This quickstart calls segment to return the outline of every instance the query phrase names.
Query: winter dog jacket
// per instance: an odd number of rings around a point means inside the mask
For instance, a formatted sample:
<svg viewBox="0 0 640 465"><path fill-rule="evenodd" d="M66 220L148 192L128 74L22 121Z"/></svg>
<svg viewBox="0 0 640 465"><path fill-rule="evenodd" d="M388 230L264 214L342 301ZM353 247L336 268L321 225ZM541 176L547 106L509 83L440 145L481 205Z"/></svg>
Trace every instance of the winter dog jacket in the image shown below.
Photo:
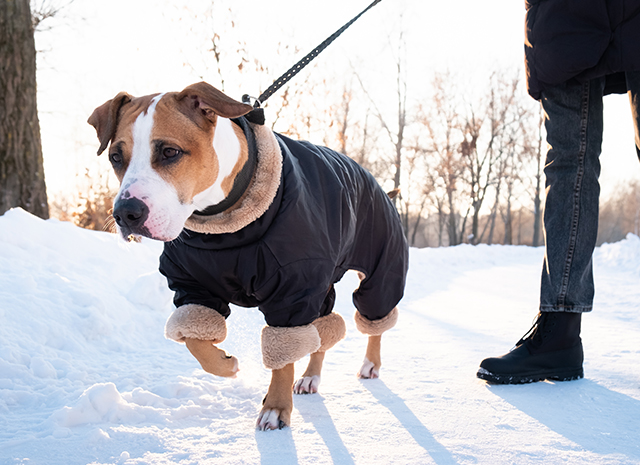
<svg viewBox="0 0 640 465"><path fill-rule="evenodd" d="M166 244L160 259L160 271L167 277L169 286L175 292L174 303L178 307L188 304L199 304L215 310L226 318L230 314L229 303L244 307L259 307L269 326L290 327L306 325L331 312L335 298L333 286L349 268L364 273L365 277L353 295L354 305L365 318L372 320L384 319L402 298L408 264L408 249L397 211L386 194L371 175L348 157L324 147L294 140L275 134L282 163L280 182L272 202L261 216L237 231L220 234L199 233L186 228L177 239ZM242 118L235 123L242 126L249 140L254 137L254 131Z"/></svg>

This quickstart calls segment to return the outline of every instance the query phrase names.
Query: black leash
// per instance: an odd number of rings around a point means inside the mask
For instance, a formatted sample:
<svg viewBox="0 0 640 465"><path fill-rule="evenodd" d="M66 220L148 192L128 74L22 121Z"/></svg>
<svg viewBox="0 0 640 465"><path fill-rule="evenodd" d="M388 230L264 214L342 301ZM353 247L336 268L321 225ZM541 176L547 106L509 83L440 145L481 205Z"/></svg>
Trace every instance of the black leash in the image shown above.
<svg viewBox="0 0 640 465"><path fill-rule="evenodd" d="M253 105L254 110L245 116L251 121L260 124L264 124L264 117L261 106L267 99L287 83L314 59L347 29L365 13L383 0L374 0L370 5L315 48L281 76L265 91L256 99ZM250 104L252 97L245 93L242 98L243 103ZM262 122L254 121L254 119L263 121Z"/></svg>

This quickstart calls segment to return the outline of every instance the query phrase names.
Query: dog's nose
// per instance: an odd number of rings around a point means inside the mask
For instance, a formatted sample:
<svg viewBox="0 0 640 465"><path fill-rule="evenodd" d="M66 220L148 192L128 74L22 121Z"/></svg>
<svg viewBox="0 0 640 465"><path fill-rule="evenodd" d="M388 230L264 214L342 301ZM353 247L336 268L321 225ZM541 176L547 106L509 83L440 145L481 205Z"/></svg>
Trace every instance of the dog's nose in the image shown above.
<svg viewBox="0 0 640 465"><path fill-rule="evenodd" d="M114 204L113 216L117 224L124 230L131 231L135 233L139 233L143 226L149 214L149 210L146 204L137 198L131 198L127 199L119 200Z"/></svg>

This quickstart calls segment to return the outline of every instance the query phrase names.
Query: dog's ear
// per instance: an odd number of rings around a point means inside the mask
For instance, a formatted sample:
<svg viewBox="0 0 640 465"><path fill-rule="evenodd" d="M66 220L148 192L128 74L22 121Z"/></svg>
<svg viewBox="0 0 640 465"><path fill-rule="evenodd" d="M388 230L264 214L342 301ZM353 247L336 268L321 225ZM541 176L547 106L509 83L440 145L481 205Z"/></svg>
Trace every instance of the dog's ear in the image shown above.
<svg viewBox="0 0 640 465"><path fill-rule="evenodd" d="M120 92L112 99L97 107L89 118L87 122L95 128L100 142L100 146L97 153L99 155L105 150L115 134L117 127L119 111L121 107L132 100L132 96L124 92Z"/></svg>
<svg viewBox="0 0 640 465"><path fill-rule="evenodd" d="M203 117L214 123L216 115L228 118L236 118L244 115L253 110L253 106L236 101L206 82L200 82L187 87L176 96L177 100L182 103L187 114L195 114Z"/></svg>

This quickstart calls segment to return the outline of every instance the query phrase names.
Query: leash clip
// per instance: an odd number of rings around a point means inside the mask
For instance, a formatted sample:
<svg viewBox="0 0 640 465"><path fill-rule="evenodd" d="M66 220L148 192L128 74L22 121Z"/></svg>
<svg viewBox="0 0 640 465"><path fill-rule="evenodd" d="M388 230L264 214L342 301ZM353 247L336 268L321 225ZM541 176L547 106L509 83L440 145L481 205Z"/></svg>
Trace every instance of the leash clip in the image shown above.
<svg viewBox="0 0 640 465"><path fill-rule="evenodd" d="M244 94L242 97L242 103L252 105L256 109L261 108L261 103L259 99L248 94ZM252 99L254 103L252 104Z"/></svg>
<svg viewBox="0 0 640 465"><path fill-rule="evenodd" d="M265 121L264 110L260 107L261 103L259 99L251 96L245 93L242 97L242 103L250 105L252 100L254 101L253 105L253 110L248 113L244 115L246 119L252 123L260 125L264 125Z"/></svg>

